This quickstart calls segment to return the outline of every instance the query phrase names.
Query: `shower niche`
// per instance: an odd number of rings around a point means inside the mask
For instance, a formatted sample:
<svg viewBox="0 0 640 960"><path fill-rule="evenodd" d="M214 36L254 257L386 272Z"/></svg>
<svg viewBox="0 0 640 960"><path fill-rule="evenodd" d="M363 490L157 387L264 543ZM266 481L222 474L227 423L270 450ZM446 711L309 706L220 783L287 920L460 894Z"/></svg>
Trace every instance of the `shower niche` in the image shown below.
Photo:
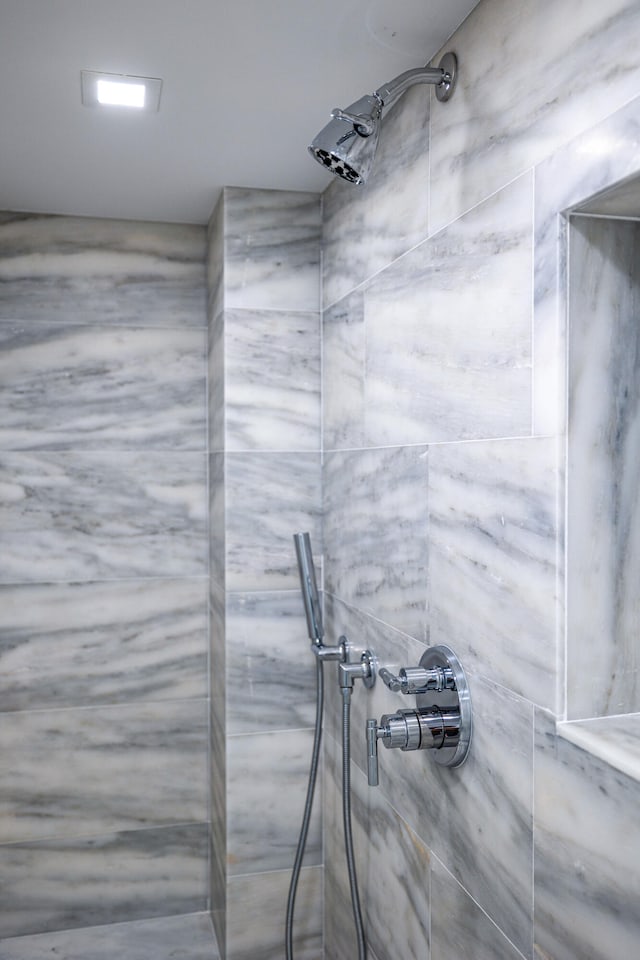
<svg viewBox="0 0 640 960"><path fill-rule="evenodd" d="M610 189L573 209L569 217L568 278L569 328L568 367L567 526L567 720L590 722L574 726L613 741L622 725L631 750L640 762L640 176ZM569 738L582 736L577 728Z"/></svg>

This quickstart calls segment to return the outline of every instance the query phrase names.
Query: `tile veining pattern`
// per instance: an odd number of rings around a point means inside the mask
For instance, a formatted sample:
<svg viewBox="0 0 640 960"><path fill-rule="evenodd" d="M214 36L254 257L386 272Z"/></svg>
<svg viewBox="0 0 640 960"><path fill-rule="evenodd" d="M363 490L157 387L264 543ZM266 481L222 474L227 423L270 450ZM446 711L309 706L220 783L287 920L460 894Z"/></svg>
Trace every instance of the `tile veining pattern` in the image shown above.
<svg viewBox="0 0 640 960"><path fill-rule="evenodd" d="M210 392L212 753L212 916L224 960L281 960L284 954L284 921L288 885L303 808L314 721L314 660L310 657L291 534L309 529L320 561L320 198L314 194L226 188L209 227L209 378L224 383ZM318 960L322 952L322 879L321 806L317 802L296 906L295 951L300 960Z"/></svg>
<svg viewBox="0 0 640 960"><path fill-rule="evenodd" d="M39 944L72 951L73 929L207 909L207 640L205 232L204 228L5 213L0 218L0 475L0 739L3 759L0 792L0 932L2 956L38 956Z"/></svg>
<svg viewBox="0 0 640 960"><path fill-rule="evenodd" d="M333 182L324 194L323 479L327 625L331 637L344 633L394 668L417 663L425 644L446 643L458 651L468 672L474 708L474 742L467 763L455 771L436 767L425 754L381 750L379 788L367 789L364 720L409 705L380 685L353 695L354 832L369 939L377 960L455 960L462 955L485 960L609 960L633 953L640 937L640 841L637 827L638 781L556 734L555 719L566 718L564 612L565 269L563 212L640 168L640 67L635 40L640 26L638 3L571 0L530 4L483 0L449 42L461 61L460 85L449 105L432 100L428 119L423 95L403 98L384 124L412 132L410 137L382 136L376 176L364 189ZM330 683L325 760L325 955L332 960L351 960L356 953L349 911L339 796L340 700ZM636 477L638 462L632 429L637 412L636 339L621 335L625 346L582 386L600 405L593 414L611 419L607 396L613 378L620 385L616 414L629 405L629 425L607 427L619 444L624 477ZM621 675L635 663L630 651L598 658L586 645L585 687L599 664ZM620 328L637 320L637 301L608 297ZM592 589L583 577L576 588L579 615L589 620ZM635 524L636 481L614 491ZM612 71L593 84L592 64L605 55ZM637 621L633 586L620 609L627 620ZM626 552L625 568L633 585L636 560ZM582 286L588 298L594 272L588 266ZM603 337L591 324L582 337ZM607 257L606 243L593 256Z"/></svg>

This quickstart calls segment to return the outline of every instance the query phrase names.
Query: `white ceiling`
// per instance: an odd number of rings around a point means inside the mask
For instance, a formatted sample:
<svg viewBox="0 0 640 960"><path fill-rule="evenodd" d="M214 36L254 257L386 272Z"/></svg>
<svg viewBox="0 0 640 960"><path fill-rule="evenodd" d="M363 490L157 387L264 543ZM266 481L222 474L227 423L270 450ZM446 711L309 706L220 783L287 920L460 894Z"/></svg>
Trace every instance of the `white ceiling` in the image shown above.
<svg viewBox="0 0 640 960"><path fill-rule="evenodd" d="M0 0L0 209L181 222L206 223L222 185L322 191L328 175L307 155L306 145L327 120L332 106L344 106L406 69L428 63L478 0L258 0ZM163 78L161 110L156 114L91 109L80 105L81 69Z"/></svg>

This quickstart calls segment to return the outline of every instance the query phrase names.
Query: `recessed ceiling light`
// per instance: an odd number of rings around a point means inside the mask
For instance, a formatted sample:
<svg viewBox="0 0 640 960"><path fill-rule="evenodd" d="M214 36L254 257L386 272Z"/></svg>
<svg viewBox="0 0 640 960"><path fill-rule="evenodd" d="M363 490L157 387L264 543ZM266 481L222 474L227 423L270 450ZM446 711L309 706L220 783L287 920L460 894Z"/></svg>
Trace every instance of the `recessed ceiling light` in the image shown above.
<svg viewBox="0 0 640 960"><path fill-rule="evenodd" d="M93 107L116 106L154 112L158 111L162 83L161 79L111 74L82 70L81 77L82 103L86 106Z"/></svg>

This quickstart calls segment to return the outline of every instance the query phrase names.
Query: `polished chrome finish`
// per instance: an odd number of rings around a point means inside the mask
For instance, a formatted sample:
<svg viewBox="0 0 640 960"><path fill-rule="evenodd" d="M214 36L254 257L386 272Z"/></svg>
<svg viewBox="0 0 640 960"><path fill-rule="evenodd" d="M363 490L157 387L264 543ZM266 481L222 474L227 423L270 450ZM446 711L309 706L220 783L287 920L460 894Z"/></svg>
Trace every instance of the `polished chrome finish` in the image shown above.
<svg viewBox="0 0 640 960"><path fill-rule="evenodd" d="M362 680L365 687L370 689L375 684L377 660L370 650L366 650L361 656L359 662L348 662L348 644L345 637L340 637L341 644L347 652L345 660L338 665L338 674L339 684L342 689L351 689L356 679Z"/></svg>
<svg viewBox="0 0 640 960"><path fill-rule="evenodd" d="M358 184L366 181L375 156L379 132L379 125L383 105L381 100L374 95L360 98L343 111L338 108L334 109L331 120L316 137L308 148L311 155L331 172L350 182Z"/></svg>
<svg viewBox="0 0 640 960"><path fill-rule="evenodd" d="M432 691L441 691L447 689L452 689L456 686L452 669L436 666L428 671L421 667L409 668L402 668L397 677L384 667L379 670L379 675L385 684L394 692L400 692L407 695L416 695Z"/></svg>
<svg viewBox="0 0 640 960"><path fill-rule="evenodd" d="M337 646L333 646L322 644L312 643L311 648L314 655L319 661L331 661L336 660L345 662L348 656L345 638L340 638L340 642Z"/></svg>
<svg viewBox="0 0 640 960"><path fill-rule="evenodd" d="M342 110L339 108L334 108L331 113L332 118L344 121L349 122L353 125L357 133L362 137L367 137L374 133L375 129L375 124L371 116L361 115Z"/></svg>
<svg viewBox="0 0 640 960"><path fill-rule="evenodd" d="M313 644L321 644L324 634L321 608L309 533L295 533L293 537L296 553L302 594L305 610L309 638Z"/></svg>
<svg viewBox="0 0 640 960"><path fill-rule="evenodd" d="M367 761L368 782L369 786L376 786L379 784L377 743L378 733L377 721L369 718L366 722Z"/></svg>
<svg viewBox="0 0 640 960"><path fill-rule="evenodd" d="M368 781L371 786L378 785L378 760L377 741L381 740L386 748L407 751L431 749L437 763L447 766L458 766L465 760L470 746L472 729L471 701L465 674L458 658L450 648L440 645L428 649L421 658L420 667L400 670L398 678L384 667L377 672L388 687L395 692L416 693L416 709L399 709L396 713L383 715L379 724L373 719L367 719L366 732Z"/></svg>
<svg viewBox="0 0 640 960"><path fill-rule="evenodd" d="M448 668L452 671L454 679L454 687L437 695L437 704L443 712L444 718L451 717L450 725L445 728L445 742L441 749L434 754L435 761L439 764L447 766L458 766L465 760L470 746L472 734L472 715L471 700L465 672L456 654L448 646L440 645L427 648L420 661L420 666L427 670L437 667ZM433 695L421 694L416 697L416 704L419 709L427 707L433 699Z"/></svg>
<svg viewBox="0 0 640 960"><path fill-rule="evenodd" d="M451 97L455 89L457 78L457 57L453 52L447 52L442 58L438 67L444 72L444 76L435 88L436 99L440 102L447 102Z"/></svg>
<svg viewBox="0 0 640 960"><path fill-rule="evenodd" d="M426 83L435 85L437 99L442 102L451 98L455 88L457 73L457 58L451 51L443 56L437 68L427 66L408 70L379 88L371 95L364 96L344 109L334 108L331 114L332 119L314 139L308 149L311 155L330 172L354 184L362 184L366 182L374 160L380 129L380 123L383 109L390 108L413 84Z"/></svg>
<svg viewBox="0 0 640 960"><path fill-rule="evenodd" d="M436 88L436 95L441 102L448 100L454 92L457 70L457 59L454 53L448 52L443 56L437 68L432 68L427 65L421 68L415 68L401 74L391 81L378 88L373 95L380 98L385 108L392 106L411 86L421 83L433 84Z"/></svg>

